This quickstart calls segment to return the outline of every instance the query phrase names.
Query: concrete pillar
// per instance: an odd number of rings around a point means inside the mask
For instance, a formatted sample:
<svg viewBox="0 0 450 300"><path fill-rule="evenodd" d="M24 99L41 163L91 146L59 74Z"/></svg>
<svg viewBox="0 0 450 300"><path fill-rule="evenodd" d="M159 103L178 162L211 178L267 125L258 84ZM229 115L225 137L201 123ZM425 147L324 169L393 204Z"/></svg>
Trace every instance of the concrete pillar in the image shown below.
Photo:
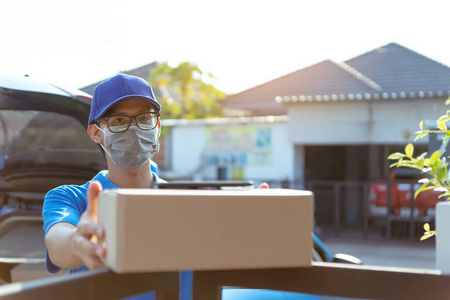
<svg viewBox="0 0 450 300"><path fill-rule="evenodd" d="M301 145L295 145L294 152L294 165L295 167L294 172L294 176L296 188L303 189L305 188L305 146Z"/></svg>

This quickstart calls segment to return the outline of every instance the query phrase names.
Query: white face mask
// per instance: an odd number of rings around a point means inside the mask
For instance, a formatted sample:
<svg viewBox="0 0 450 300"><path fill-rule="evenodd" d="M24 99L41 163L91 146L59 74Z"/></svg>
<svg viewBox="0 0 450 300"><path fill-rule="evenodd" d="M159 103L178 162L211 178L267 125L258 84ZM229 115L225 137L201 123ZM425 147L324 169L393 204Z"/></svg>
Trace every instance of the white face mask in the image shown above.
<svg viewBox="0 0 450 300"><path fill-rule="evenodd" d="M148 131L142 130L136 126L132 125L124 132L118 133L114 133L109 130L103 130L96 125L95 126L104 133L105 146L101 144L101 146L115 164L121 167L128 168L135 168L141 166L149 160L155 153L159 152L159 141L157 136L158 130L157 128Z"/></svg>

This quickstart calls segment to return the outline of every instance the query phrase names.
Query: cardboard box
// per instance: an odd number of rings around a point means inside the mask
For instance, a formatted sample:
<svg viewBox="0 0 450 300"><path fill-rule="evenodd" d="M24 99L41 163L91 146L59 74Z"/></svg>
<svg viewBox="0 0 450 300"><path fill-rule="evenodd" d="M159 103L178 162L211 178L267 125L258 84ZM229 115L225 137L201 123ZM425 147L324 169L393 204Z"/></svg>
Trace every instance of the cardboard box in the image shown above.
<svg viewBox="0 0 450 300"><path fill-rule="evenodd" d="M313 212L313 197L312 192L284 189L222 190L171 190L149 189L115 189L102 191L99 196L98 213L98 222L106 229L106 238L104 242L107 248L106 265L117 273L159 271L289 267L311 266L312 248Z"/></svg>

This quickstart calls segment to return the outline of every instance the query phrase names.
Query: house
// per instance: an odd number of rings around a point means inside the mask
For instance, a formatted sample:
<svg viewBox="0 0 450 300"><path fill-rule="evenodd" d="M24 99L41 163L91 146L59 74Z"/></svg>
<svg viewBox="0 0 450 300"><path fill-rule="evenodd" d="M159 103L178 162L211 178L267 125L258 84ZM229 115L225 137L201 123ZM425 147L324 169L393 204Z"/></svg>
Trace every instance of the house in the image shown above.
<svg viewBox="0 0 450 300"><path fill-rule="evenodd" d="M385 97L397 92L399 98L432 96L433 97L441 97L449 91L449 71L448 67L395 43L392 43L341 63L326 60L314 65L294 72L239 93L229 96L221 101L230 116L237 115L282 115L287 114L288 106L283 106L281 102L324 101L338 99L349 99L359 97L367 98L369 93L375 97Z"/></svg>
<svg viewBox="0 0 450 300"><path fill-rule="evenodd" d="M184 120L162 122L163 126L172 127L171 146L171 174L189 174L190 178L209 179L221 178L232 179L250 179L256 181L288 182L290 187L307 188L315 184L338 182L361 187L367 182L387 178L390 171L388 157L391 152L403 151L406 143L413 142L421 120L435 120L446 111L445 100L450 96L450 68L442 64L395 43L391 43L341 63L326 60L226 98L221 103L234 116L242 117L224 119L220 122L209 120L190 122ZM361 196L344 187L349 219L355 221L355 213L362 204ZM317 203L325 203L333 208L328 199L337 193L332 191L322 195L316 194ZM415 142L416 153L427 151L428 137Z"/></svg>
<svg viewBox="0 0 450 300"><path fill-rule="evenodd" d="M222 103L228 112L239 112L246 115L287 115L289 119L288 125L289 139L288 143L295 149L295 179L312 180L369 180L387 177L389 170L386 158L388 154L403 147L408 142L413 141L420 120L436 120L445 110L444 101L448 98L450 89L450 68L442 64L395 43L391 43L341 63L327 60L286 75L224 99ZM421 140L419 149L426 150L427 140Z"/></svg>

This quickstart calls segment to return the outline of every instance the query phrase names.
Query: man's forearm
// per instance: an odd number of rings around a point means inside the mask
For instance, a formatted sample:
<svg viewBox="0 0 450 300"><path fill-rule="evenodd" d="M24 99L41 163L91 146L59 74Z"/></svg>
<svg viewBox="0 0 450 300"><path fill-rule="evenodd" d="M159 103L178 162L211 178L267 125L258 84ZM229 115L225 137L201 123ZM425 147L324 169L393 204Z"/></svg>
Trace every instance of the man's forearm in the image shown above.
<svg viewBox="0 0 450 300"><path fill-rule="evenodd" d="M45 238L45 241L49 255L51 260L56 266L67 269L75 269L81 267L83 264L82 260L75 254L72 245L72 240L74 235L76 231L76 227L69 223L57 223L50 228Z"/></svg>

